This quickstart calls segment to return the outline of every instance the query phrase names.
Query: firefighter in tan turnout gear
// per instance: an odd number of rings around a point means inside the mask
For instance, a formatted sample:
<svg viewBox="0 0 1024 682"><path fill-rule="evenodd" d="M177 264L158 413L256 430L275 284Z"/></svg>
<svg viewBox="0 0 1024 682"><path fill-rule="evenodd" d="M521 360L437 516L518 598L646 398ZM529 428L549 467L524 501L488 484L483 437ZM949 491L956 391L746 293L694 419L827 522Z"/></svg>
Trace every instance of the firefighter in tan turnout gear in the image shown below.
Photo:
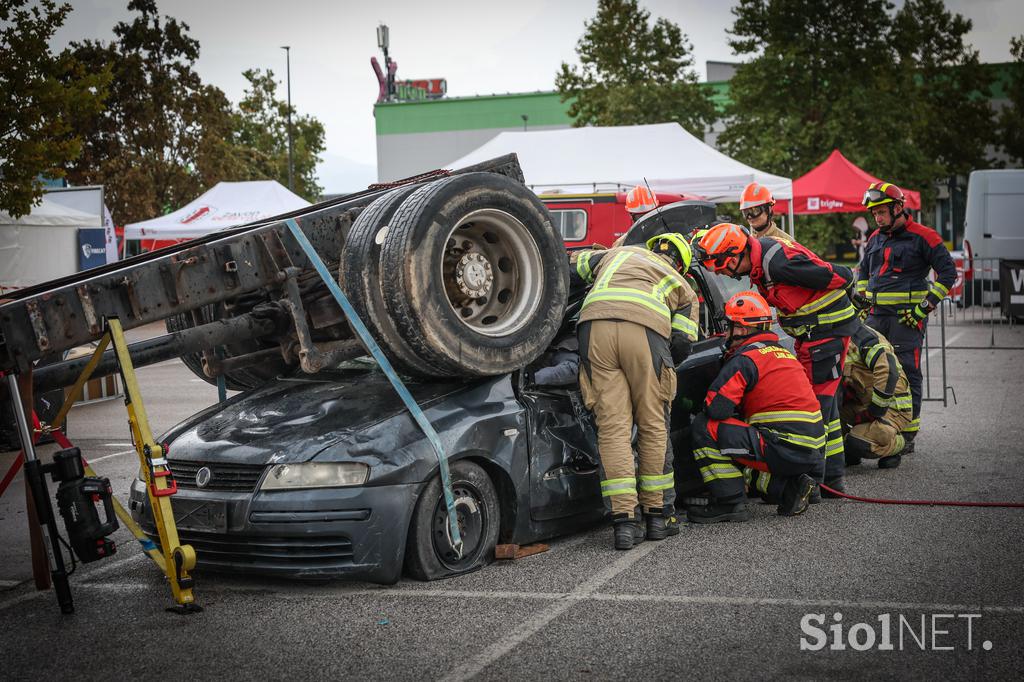
<svg viewBox="0 0 1024 682"><path fill-rule="evenodd" d="M658 541L679 530L666 525L666 517L674 514L673 455L668 433L671 404L676 392L675 363L685 357L698 332L698 298L684 278L691 261L690 247L681 234L658 235L647 242L647 249L633 245L578 254L572 278L593 285L582 306L577 329L581 359L580 386L585 405L595 413L601 468L601 492L611 505L616 549L630 549L645 538ZM638 433L638 466L634 464L630 433L635 423Z"/></svg>
<svg viewBox="0 0 1024 682"><path fill-rule="evenodd" d="M862 458L878 459L878 468L894 468L899 466L906 441L902 433L913 420L913 408L909 382L892 346L880 333L863 323L852 335L844 371L844 397L840 412L845 439L845 456L847 466L859 464Z"/></svg>

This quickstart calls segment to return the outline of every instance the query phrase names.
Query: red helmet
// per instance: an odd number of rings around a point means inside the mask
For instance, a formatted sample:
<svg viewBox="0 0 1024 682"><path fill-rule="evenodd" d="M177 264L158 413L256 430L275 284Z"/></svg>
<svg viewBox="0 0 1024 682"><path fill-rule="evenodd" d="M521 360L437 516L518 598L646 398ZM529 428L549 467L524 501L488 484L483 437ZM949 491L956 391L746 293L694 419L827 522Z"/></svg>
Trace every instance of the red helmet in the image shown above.
<svg viewBox="0 0 1024 682"><path fill-rule="evenodd" d="M764 205L772 206L776 203L768 188L756 182L752 182L745 187L741 196L740 207L741 211L746 209Z"/></svg>
<svg viewBox="0 0 1024 682"><path fill-rule="evenodd" d="M738 265L740 257L749 244L748 234L739 226L731 223L721 223L710 228L700 239L698 243L698 258L705 268L713 272L718 272L726 270L734 271Z"/></svg>
<svg viewBox="0 0 1024 682"><path fill-rule="evenodd" d="M638 185L628 191L626 198L626 208L629 213L636 214L643 214L651 211L658 207L658 200L646 186Z"/></svg>
<svg viewBox="0 0 1024 682"><path fill-rule="evenodd" d="M731 321L744 326L753 327L767 327L772 322L772 311L766 300L758 293L754 291L744 291L733 295L725 304L725 317Z"/></svg>
<svg viewBox="0 0 1024 682"><path fill-rule="evenodd" d="M885 182L877 182L871 184L865 193L862 200L862 204L869 209L878 206L894 203L898 203L901 209L906 200L903 192L898 186Z"/></svg>

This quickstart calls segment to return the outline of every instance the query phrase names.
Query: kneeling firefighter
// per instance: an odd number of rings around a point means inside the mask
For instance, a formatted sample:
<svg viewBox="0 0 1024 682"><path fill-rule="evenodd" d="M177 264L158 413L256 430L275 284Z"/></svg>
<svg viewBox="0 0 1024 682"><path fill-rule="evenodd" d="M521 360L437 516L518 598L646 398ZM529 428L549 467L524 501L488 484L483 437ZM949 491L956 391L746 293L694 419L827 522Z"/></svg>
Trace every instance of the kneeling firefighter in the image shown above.
<svg viewBox="0 0 1024 682"><path fill-rule="evenodd" d="M703 523L750 520L750 514L745 503L746 482L752 492L778 505L777 512L785 517L799 515L807 509L815 481L809 474L819 466L825 444L825 431L817 399L800 361L780 344L778 336L770 330L773 312L765 299L755 291L735 293L726 303L725 314L730 323L725 363L706 395L704 412L696 416L691 426L694 449L693 455L711 495L708 506L692 507L687 511L690 522Z"/></svg>
<svg viewBox="0 0 1024 682"><path fill-rule="evenodd" d="M905 446L903 432L913 420L913 404L908 380L892 345L877 331L862 323L852 336L844 372L844 397L840 412L845 438L846 465L859 464L862 458L877 459L879 468L894 468L899 466Z"/></svg>
<svg viewBox="0 0 1024 682"><path fill-rule="evenodd" d="M595 414L601 469L601 491L610 506L614 523L615 549L630 549L645 538L657 541L678 532L674 504L673 455L668 433L671 404L676 392L675 364L682 361L698 334L698 297L683 278L691 263L691 249L681 234L658 235L647 242L647 249L635 246L581 252L575 260L574 283L594 283L582 306L577 328L582 369L579 379L584 404ZM638 467L634 462L630 433L635 423L638 434Z"/></svg>

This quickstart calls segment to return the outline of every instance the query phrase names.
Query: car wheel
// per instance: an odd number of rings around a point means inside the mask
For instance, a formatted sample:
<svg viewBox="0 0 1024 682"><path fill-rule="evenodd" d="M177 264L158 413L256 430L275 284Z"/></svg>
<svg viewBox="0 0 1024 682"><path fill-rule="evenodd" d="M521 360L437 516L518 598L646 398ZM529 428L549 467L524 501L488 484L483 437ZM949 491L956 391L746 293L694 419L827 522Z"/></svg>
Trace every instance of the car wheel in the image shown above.
<svg viewBox="0 0 1024 682"><path fill-rule="evenodd" d="M431 368L418 357L398 331L387 310L381 287L390 285L390 280L380 277L380 251L390 221L401 204L419 185L398 188L378 198L361 213L349 231L341 255L340 283L357 313L394 366L404 374L431 375Z"/></svg>
<svg viewBox="0 0 1024 682"><path fill-rule="evenodd" d="M405 200L392 219L383 243L380 264L384 299L398 332L436 376L483 376L504 374L520 368L544 351L561 325L568 292L568 263L562 242L552 227L547 209L525 186L506 177L490 173L466 173L423 185Z"/></svg>
<svg viewBox="0 0 1024 682"><path fill-rule="evenodd" d="M426 581L449 577L473 571L489 563L493 558L500 525L500 513L497 493L491 479L480 466L468 461L459 461L451 465L451 478L463 548L462 558L457 557L451 544L448 526L448 517L439 475L435 476L427 485L416 504L408 538L405 559L406 572L413 578Z"/></svg>

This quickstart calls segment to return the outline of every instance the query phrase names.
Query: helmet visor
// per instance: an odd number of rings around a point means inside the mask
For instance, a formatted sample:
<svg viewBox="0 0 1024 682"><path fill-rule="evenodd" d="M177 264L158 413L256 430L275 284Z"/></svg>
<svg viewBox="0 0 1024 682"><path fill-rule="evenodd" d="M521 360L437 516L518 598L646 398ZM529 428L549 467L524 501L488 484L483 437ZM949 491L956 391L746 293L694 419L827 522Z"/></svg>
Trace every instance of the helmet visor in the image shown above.
<svg viewBox="0 0 1024 682"><path fill-rule="evenodd" d="M747 221L758 218L766 212L766 205L760 205L750 208L744 209L740 212Z"/></svg>
<svg viewBox="0 0 1024 682"><path fill-rule="evenodd" d="M880 189L872 188L865 192L862 200L862 204L869 207L884 202L888 202L895 201L895 198L890 196L885 192Z"/></svg>

